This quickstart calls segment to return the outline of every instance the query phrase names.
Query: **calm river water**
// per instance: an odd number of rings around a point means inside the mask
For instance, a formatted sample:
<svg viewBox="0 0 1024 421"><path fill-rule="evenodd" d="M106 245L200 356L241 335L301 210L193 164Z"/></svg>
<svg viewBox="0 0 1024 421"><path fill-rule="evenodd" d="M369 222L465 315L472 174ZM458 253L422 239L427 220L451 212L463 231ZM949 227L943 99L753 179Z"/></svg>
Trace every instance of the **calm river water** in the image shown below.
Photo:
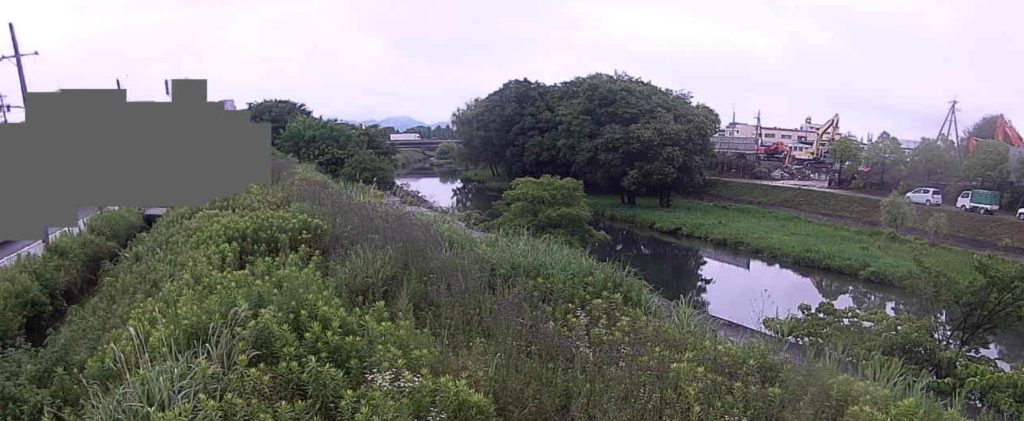
<svg viewBox="0 0 1024 421"><path fill-rule="evenodd" d="M865 310L884 310L891 314L924 314L916 299L900 289L862 281L853 277L814 269L765 262L752 255L714 246L709 243L666 236L655 232L601 221L596 226L611 236L611 241L591 247L591 254L601 260L621 262L631 267L666 298L673 299L688 298L711 314L764 332L761 319L799 313L798 306L804 302L815 307L820 301L831 300L838 308L851 306ZM465 185L455 176L440 176L430 168L413 171L395 180L418 191L438 206L453 207L461 211L470 209L487 210L497 195L475 185ZM1009 332L999 336L984 354L1001 360L1001 364L1024 362L1024 332Z"/></svg>

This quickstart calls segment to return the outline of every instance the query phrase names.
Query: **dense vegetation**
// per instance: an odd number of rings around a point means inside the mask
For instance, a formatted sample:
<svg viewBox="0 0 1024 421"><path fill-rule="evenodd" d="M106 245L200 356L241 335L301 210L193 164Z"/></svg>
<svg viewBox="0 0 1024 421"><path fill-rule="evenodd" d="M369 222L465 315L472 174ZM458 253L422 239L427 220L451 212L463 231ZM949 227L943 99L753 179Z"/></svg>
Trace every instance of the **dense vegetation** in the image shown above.
<svg viewBox="0 0 1024 421"><path fill-rule="evenodd" d="M84 232L59 237L46 247L43 254L20 257L11 265L0 268L0 348L15 345L27 340L37 345L46 337L47 331L61 316L68 307L85 297L95 286L103 265L113 260L134 235L142 231L145 226L140 211L136 209L106 210L91 217Z"/></svg>
<svg viewBox="0 0 1024 421"><path fill-rule="evenodd" d="M882 311L862 312L852 308L838 309L831 303L825 301L812 310L811 305L802 305L800 315L780 319L768 317L764 324L775 334L818 349L841 349L847 357L859 361L886 361L891 364L914 368L915 376L926 381L922 387L945 396L955 396L964 401L984 406L988 414L1014 419L1024 413L1024 370L1017 368L1010 371L1003 371L986 358L972 356L967 349L950 347L936 339L936 332L948 332L949 322L942 319L919 318L909 315L891 316Z"/></svg>
<svg viewBox="0 0 1024 421"><path fill-rule="evenodd" d="M94 299L72 309L63 327L43 348L10 348L0 359L0 414L11 419L67 418L138 419L684 419L929 420L960 419L904 378L867 373L840 374L832 366L798 365L778 359L768 344L732 345L718 338L687 306L674 306L674 321L649 304L653 295L644 283L616 266L594 262L579 249L514 234L477 238L446 222L421 220L381 204L380 194L362 187L336 183L305 168L278 161L275 165L275 184L211 203L201 209L174 209L150 232L137 237L119 263L103 274L102 286Z"/></svg>
<svg viewBox="0 0 1024 421"><path fill-rule="evenodd" d="M575 179L544 176L539 178L523 177L513 181L510 188L503 193L501 199L495 207L500 215L490 225L499 229L525 229L535 236L549 236L582 246L604 237L590 225L591 216L582 183Z"/></svg>
<svg viewBox="0 0 1024 421"><path fill-rule="evenodd" d="M837 194L814 190L738 182L725 180L714 180L706 193L717 197L752 204L782 207L830 216L835 216L866 224L877 224L880 216L880 199L869 197ZM1024 225L1015 220L990 217L947 209L916 206L906 228L928 231L928 220L937 214L943 214L947 219L945 234L990 243L994 245L1002 243L1017 247L1024 247ZM952 193L946 192L947 197Z"/></svg>
<svg viewBox="0 0 1024 421"><path fill-rule="evenodd" d="M284 100L269 100L250 104L250 119L255 122L270 122L272 126L272 144L279 151L305 162L313 163L319 170L333 177L374 185L384 190L393 186L396 167L399 163L396 159L397 151L388 141L389 130L377 126L361 127L353 124L313 117L303 104Z"/></svg>
<svg viewBox="0 0 1024 421"><path fill-rule="evenodd" d="M703 104L695 103L690 93L667 90L625 74L617 73L613 75L596 74L553 85L525 80L512 80L482 99L475 100L456 112L453 118L465 149L466 164L487 167L493 175L504 174L509 180L524 176L553 175L580 179L590 191L617 193L624 203L634 203L637 196L645 194L657 196L665 207L669 204L672 194L695 190L704 183L703 167L711 152L710 137L717 129L719 122L718 114Z"/></svg>

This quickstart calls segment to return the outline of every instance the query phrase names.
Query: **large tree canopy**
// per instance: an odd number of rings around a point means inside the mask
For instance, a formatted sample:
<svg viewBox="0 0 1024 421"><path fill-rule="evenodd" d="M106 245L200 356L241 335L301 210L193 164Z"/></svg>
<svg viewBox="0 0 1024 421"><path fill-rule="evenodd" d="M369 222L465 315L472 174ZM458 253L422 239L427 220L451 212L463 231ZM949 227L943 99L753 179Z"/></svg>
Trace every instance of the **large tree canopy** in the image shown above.
<svg viewBox="0 0 1024 421"><path fill-rule="evenodd" d="M264 100L253 103L248 103L248 109L250 113L250 120L254 122L271 122L272 142L275 147L289 121L298 116L311 116L311 111L303 104L288 100L278 99Z"/></svg>
<svg viewBox="0 0 1024 421"><path fill-rule="evenodd" d="M976 149L964 162L962 169L963 176L966 180L979 182L984 188L997 189L1000 183L1007 181L1010 175L1009 158L1009 146L1001 142L990 140L984 140L979 142Z"/></svg>
<svg viewBox="0 0 1024 421"><path fill-rule="evenodd" d="M996 130L996 122L999 118L999 114L990 114L984 116L976 122L969 128L964 131L964 138L975 137L982 139L994 139Z"/></svg>
<svg viewBox="0 0 1024 421"><path fill-rule="evenodd" d="M514 79L484 98L475 100L455 113L454 119L458 137L463 140L467 159L472 163L489 167L494 175L503 174L509 178L550 174L581 179L589 189L619 193L623 201L632 203L639 194L657 195L663 205L667 206L672 193L698 188L704 183L703 164L712 154L710 139L720 123L719 116L707 106L694 103L689 93L668 90L622 73L596 74L553 85Z"/></svg>
<svg viewBox="0 0 1024 421"><path fill-rule="evenodd" d="M862 156L862 164L869 168L865 174L866 182L875 188L879 189L893 187L905 168L907 156L904 152L898 139L890 135L885 131L876 140L867 146Z"/></svg>
<svg viewBox="0 0 1024 421"><path fill-rule="evenodd" d="M910 180L927 184L937 181L948 182L956 176L956 152L952 144L947 141L923 138L921 142L910 154L907 167Z"/></svg>

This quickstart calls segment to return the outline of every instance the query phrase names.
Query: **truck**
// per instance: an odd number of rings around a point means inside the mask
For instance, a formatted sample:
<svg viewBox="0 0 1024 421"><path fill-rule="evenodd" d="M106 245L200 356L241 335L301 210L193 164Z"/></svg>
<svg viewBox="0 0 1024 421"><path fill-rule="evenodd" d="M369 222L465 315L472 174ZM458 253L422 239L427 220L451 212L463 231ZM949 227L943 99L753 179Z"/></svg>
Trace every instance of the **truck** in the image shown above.
<svg viewBox="0 0 1024 421"><path fill-rule="evenodd" d="M1001 197L1001 193L997 191L991 191L974 189L963 191L958 197L956 203L956 207L966 212L974 212L988 214L994 214L999 208Z"/></svg>

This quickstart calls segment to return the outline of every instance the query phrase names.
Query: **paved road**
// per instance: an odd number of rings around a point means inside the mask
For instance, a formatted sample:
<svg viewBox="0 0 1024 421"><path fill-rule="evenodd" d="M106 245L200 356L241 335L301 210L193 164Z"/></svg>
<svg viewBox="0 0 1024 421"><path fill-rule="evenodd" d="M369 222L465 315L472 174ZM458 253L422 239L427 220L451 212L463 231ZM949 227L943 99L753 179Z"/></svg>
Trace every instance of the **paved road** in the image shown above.
<svg viewBox="0 0 1024 421"><path fill-rule="evenodd" d="M33 245L42 240L38 240L24 241L0 241L0 261L7 257ZM78 209L78 219L81 220L97 212L99 208L95 207L86 207ZM47 228L48 235L51 235L64 228L62 227Z"/></svg>

